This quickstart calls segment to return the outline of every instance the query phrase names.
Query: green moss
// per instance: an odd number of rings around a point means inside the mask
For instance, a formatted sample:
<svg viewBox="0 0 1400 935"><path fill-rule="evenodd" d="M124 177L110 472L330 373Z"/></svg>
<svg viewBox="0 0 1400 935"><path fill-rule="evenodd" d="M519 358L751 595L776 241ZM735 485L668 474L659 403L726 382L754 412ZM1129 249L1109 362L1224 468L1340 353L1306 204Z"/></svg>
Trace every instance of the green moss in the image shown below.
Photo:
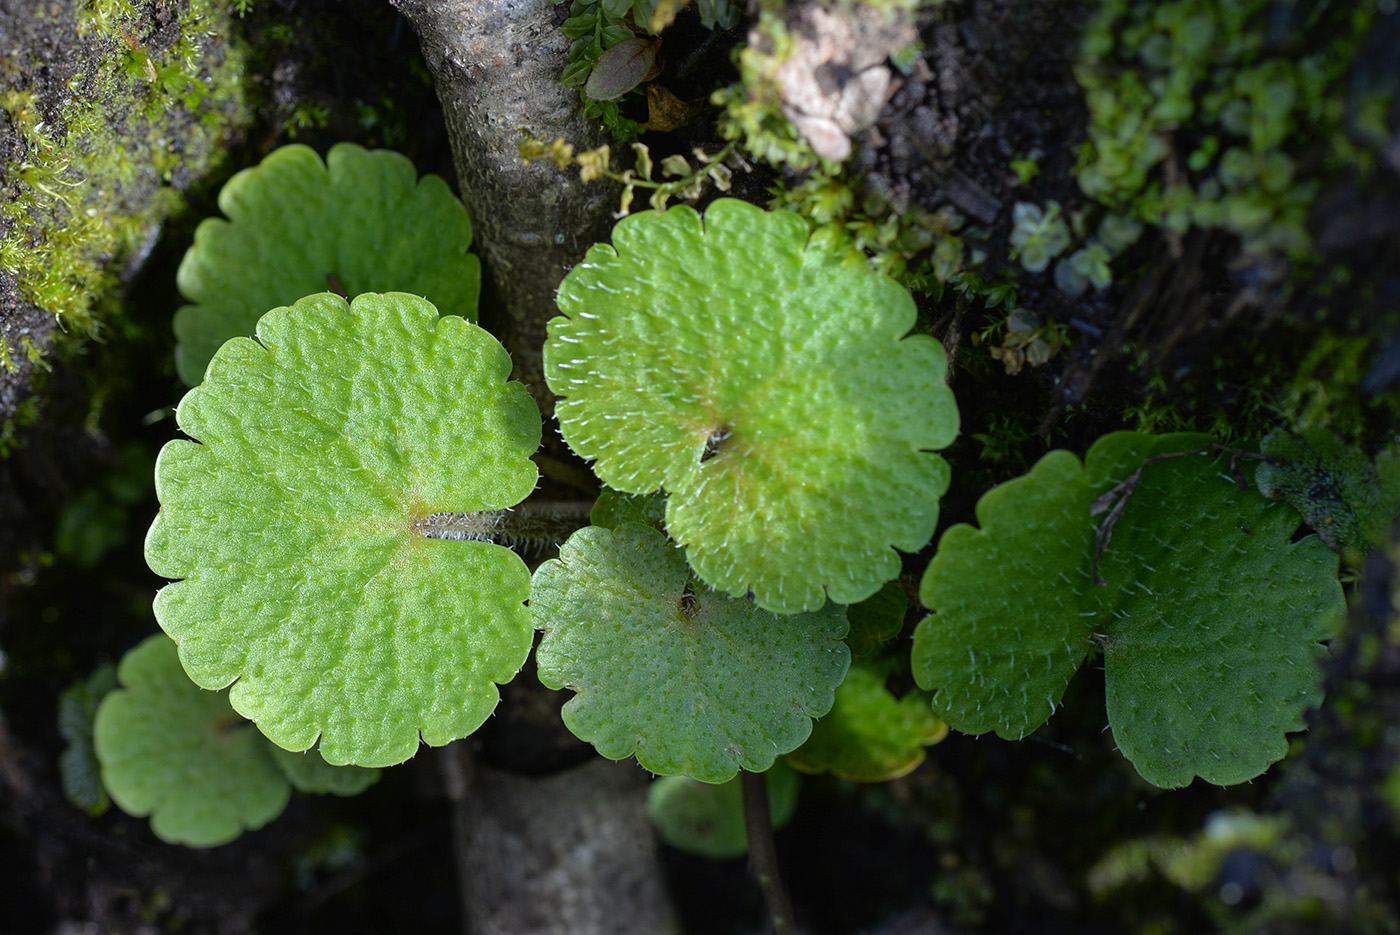
<svg viewBox="0 0 1400 935"><path fill-rule="evenodd" d="M94 65L89 73L73 73L61 88L0 90L0 104L18 146L11 163L17 168L7 189L0 191L0 268L17 277L19 297L50 312L64 333L93 336L118 284L116 266L152 236L162 220L181 203L181 190L215 161L225 137L247 123L248 113L242 99L243 49L229 38L230 4L222 0L195 0L175 7L173 24L156 25L129 0L90 0L76 11L77 61ZM0 362L11 368L17 352L35 356L39 348L26 338L24 348L6 347Z"/></svg>
<svg viewBox="0 0 1400 935"><path fill-rule="evenodd" d="M1330 167L1365 173L1375 166L1372 153L1349 142L1344 131L1346 78L1378 7L1374 0L1319 11L1261 0L1174 0L1162 4L1133 0L1104 0L1085 32L1077 72L1090 112L1089 134L1077 171L1080 187L1093 198L1151 224L1182 232L1190 227L1223 228L1239 235L1249 251L1303 255L1310 246L1304 223L1319 181L1300 172L1298 158L1320 141L1327 141ZM1281 31L1275 15L1282 12L1288 20Z"/></svg>

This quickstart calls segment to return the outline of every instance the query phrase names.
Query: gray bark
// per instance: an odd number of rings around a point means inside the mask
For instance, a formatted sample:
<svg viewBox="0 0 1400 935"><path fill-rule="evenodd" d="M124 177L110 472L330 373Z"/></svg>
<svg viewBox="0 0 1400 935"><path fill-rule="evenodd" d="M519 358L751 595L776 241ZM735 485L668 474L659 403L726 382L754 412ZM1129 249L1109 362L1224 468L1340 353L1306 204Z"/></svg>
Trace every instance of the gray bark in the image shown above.
<svg viewBox="0 0 1400 935"><path fill-rule="evenodd" d="M646 775L635 764L596 760L548 778L532 778L484 768L454 782L449 771L449 795L454 785L463 786L456 833L468 931L473 935L656 935L678 930L656 864L655 841L645 807Z"/></svg>
<svg viewBox="0 0 1400 935"><path fill-rule="evenodd" d="M619 190L610 182L581 183L576 169L561 170L543 160L523 166L516 147L524 129L545 141L562 137L580 151L608 142L600 129L585 119L577 90L559 84L569 42L554 23L555 7L544 0L392 0L417 30L425 59L433 73L451 139L462 197L469 210L485 272L482 324L499 335L515 361L515 372L548 413L552 402L542 376L542 351L548 319L555 314L554 292L569 267L581 260L589 244L606 238Z"/></svg>

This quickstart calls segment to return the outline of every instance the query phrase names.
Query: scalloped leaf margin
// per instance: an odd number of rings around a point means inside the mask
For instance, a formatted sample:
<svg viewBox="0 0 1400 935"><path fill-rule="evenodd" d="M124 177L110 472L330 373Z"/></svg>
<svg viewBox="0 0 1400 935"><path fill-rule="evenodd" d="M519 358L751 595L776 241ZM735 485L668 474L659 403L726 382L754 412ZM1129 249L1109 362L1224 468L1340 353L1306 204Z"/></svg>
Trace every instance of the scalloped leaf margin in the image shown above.
<svg viewBox="0 0 1400 935"><path fill-rule="evenodd" d="M828 712L849 665L844 607L834 604L812 613L782 616L712 590L691 576L681 552L656 529L628 523L611 530L591 526L572 534L556 559L542 564L535 574L531 603L537 625L544 633L536 654L542 684L575 691L561 713L568 728L611 760L634 756L649 771L717 783L733 778L740 768L759 773L771 767L776 757L800 746L812 731L812 718Z"/></svg>
<svg viewBox="0 0 1400 935"><path fill-rule="evenodd" d="M1303 713L1322 697L1317 659L1344 604L1334 555L1314 536L1292 542L1300 521L1295 511L1238 488L1225 455L1192 455L1147 466L1116 527L1099 569L1108 586L1095 587L1090 576L1096 524L1089 505L1154 454L1193 449L1211 440L1197 436L1154 436L1125 432L1103 437L1090 450L1083 465L1070 452L1051 451L1027 475L991 490L976 507L980 527L954 526L944 536L922 582L921 600L934 611L916 629L912 668L921 687L935 690L934 710L955 729L1019 739L1051 715L1073 673L1098 647L1104 653L1109 721L1119 748L1146 780L1162 787L1183 787L1196 776L1223 786L1255 777L1286 753L1286 733L1304 728Z"/></svg>
<svg viewBox="0 0 1400 935"><path fill-rule="evenodd" d="M473 231L465 209L441 178L428 174L419 179L411 161L399 153L343 143L331 147L324 162L313 149L297 143L274 150L259 165L235 174L219 193L218 205L225 217L203 220L177 272L177 285L189 304L177 311L174 322L177 373L188 386L201 383L209 360L227 339L251 334L261 314L312 294L342 289L350 297L369 292L403 291L426 297L445 313L475 320L480 283L479 260L468 252Z"/></svg>
<svg viewBox="0 0 1400 935"><path fill-rule="evenodd" d="M418 524L432 513L504 509L528 496L538 477L530 456L540 440L540 415L521 384L507 381L511 361L495 339L461 317L439 317L432 305L409 294L361 295L351 304L325 293L268 313L258 323L257 339L233 339L214 356L206 382L183 397L177 413L180 426L193 440L168 442L157 461L157 491L162 508L146 539L146 556L152 571L177 581L161 590L154 605L160 625L179 643L182 662L194 681L211 690L231 686L230 701L277 745L298 752L315 744L331 765L385 766L404 761L424 742L437 746L472 733L496 707L499 684L511 680L528 655L533 633L528 611L529 572L517 555L493 543L426 538Z"/></svg>
<svg viewBox="0 0 1400 935"><path fill-rule="evenodd" d="M894 280L809 243L805 222L789 212L768 212L734 199L711 203L704 217L685 205L631 216L615 225L611 245L595 245L562 282L544 353L546 380L559 398L556 409L565 439L610 487L630 494L667 491L665 529L686 551L691 568L711 586L782 614L817 610L828 600L851 604L868 597L901 570L897 550L918 551L931 537L949 477L947 463L934 452L950 443L959 429L956 404L946 382L944 349L928 335L907 335L917 319L912 296Z"/></svg>

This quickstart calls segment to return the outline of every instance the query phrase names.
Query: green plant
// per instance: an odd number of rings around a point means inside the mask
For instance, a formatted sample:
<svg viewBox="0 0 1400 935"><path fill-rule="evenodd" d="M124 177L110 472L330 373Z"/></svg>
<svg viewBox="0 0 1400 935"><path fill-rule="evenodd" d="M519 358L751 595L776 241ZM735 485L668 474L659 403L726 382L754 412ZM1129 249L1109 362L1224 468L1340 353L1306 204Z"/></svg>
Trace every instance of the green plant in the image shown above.
<svg viewBox="0 0 1400 935"><path fill-rule="evenodd" d="M563 282L545 350L546 378L560 398L556 410L564 437L610 487L635 494L666 490L666 527L702 580L737 597L751 591L758 606L783 613L817 610L828 597L845 604L865 599L899 571L895 548L914 551L927 542L937 518L937 497L947 488L947 464L933 452L956 435L956 407L943 378L944 358L939 344L925 336L904 337L916 320L910 294L892 281L808 243L806 224L786 212L767 213L741 202L721 199L701 215L685 207L628 218L615 227L612 247L596 245ZM841 522L842 537L824 536L819 523Z"/></svg>
<svg viewBox="0 0 1400 935"><path fill-rule="evenodd" d="M1321 691L1315 661L1340 604L1336 557L1311 536L1294 542L1298 513L1238 486L1240 452L1199 436L1108 435L1080 459L1060 450L980 500L979 529L956 525L942 536L919 593L931 612L906 645L906 558L932 538L951 470L940 454L959 426L941 345L924 333L912 295L845 238L860 235L830 175L803 195L835 225L825 234L798 211L767 211L731 199L628 216L564 278L544 353L562 436L605 484L586 528L548 531L560 551L532 574L511 548L529 537L541 420L498 344L475 325L411 294L362 292L350 300L325 292L325 255L345 292L371 288L366 252L319 253L325 219L282 224L260 249L298 255L317 272L286 287L316 294L272 298L255 326L223 343L177 411L186 439L169 443L156 465L161 511L146 541L150 567L173 580L156 599L157 620L178 645L186 690L220 712L218 732L247 734L244 716L277 746L248 756L272 764L266 802L188 831L169 824L159 797L117 791L127 768L153 789L173 782L156 758L187 756L172 749L120 748L119 713L142 682L134 676L98 710L98 748L114 799L174 839L205 845L270 819L272 799L296 789L354 794L386 766L476 731L528 657L536 630L539 680L571 692L562 720L606 757L630 757L668 779L653 786L653 815L666 840L704 854L740 853L738 801L747 800L749 834L772 823L753 802L764 787L788 810L794 770L868 783L905 775L951 730L1022 738L1047 719L1085 659L1103 654L1113 739L1141 774L1156 785L1244 782L1275 761ZM1020 364L1044 362L1064 340L1060 327L1017 307L1017 287L959 269L947 283L1008 315L980 337ZM1348 455L1321 468L1267 440L1259 484L1284 497L1318 472L1358 473ZM1016 250L1045 269L1071 240L1055 205L1023 214ZM327 186L342 159L375 158L407 198L423 188L398 160L337 148L327 164L298 149L286 154L309 184ZM248 260L238 218L206 228L187 268L217 272ZM1107 214L1081 251L1090 283L1141 231L1131 218ZM430 216L451 219L446 256L474 299L477 279L460 205L436 200ZM609 155L530 140L528 153L606 175ZM423 265L404 271L403 289L430 295ZM82 751L82 716L96 701L75 696L73 748ZM652 181L649 150L637 147L636 188ZM751 840L760 867L772 842ZM1268 599L1240 601L1239 586ZM1365 491L1390 489L1367 474Z"/></svg>
<svg viewBox="0 0 1400 935"><path fill-rule="evenodd" d="M921 584L921 601L934 611L916 630L912 665L920 686L935 691L934 708L955 730L1020 738L1051 716L1074 672L1096 651L1104 656L1109 720L1118 747L1148 781L1163 787L1184 786L1196 776L1223 785L1254 778L1287 751L1284 733L1303 728L1302 713L1318 703L1321 675L1314 662L1344 608L1335 555L1313 536L1290 543L1299 522L1297 513L1271 504L1230 477L1230 463L1205 436L1116 433L1094 443L1082 463L1068 451L1051 452L1026 475L987 492L978 504L979 529L960 524L946 532ZM1233 592L1253 595L1251 603L1227 600Z"/></svg>
<svg viewBox="0 0 1400 935"><path fill-rule="evenodd" d="M1298 173L1296 157L1315 139L1333 140L1329 160L1360 172L1370 171L1367 156L1344 143L1342 96L1337 91L1378 7L1372 2L1306 14L1309 25L1286 28L1298 35L1272 36L1262 25L1273 12L1267 0L1181 0L1160 4L1105 0L1086 29L1077 70L1090 112L1089 137L1081 156L1077 179L1085 194L1139 219L1179 233L1192 226L1223 228L1239 235L1250 251L1301 254L1310 246L1304 222L1319 182Z"/></svg>
<svg viewBox="0 0 1400 935"><path fill-rule="evenodd" d="M232 688L230 703L282 747L299 751L315 745L331 764L388 765L409 758L422 740L439 745L475 731L497 704L496 683L511 679L530 650L529 572L515 553L484 541L445 541L489 538L495 511L511 507L533 490L538 473L528 457L540 443L540 417L520 384L507 382L510 360L493 338L462 318L443 317L426 301L406 294L362 295L352 303L323 293L262 316L254 339L232 339L213 357L204 383L184 396L177 413L180 426L194 441L171 441L162 451L155 470L162 508L146 540L147 561L156 572L177 581L160 591L154 609L163 628L179 642L186 671L204 688ZM453 417L460 405L476 413L470 420Z"/></svg>
<svg viewBox="0 0 1400 935"><path fill-rule="evenodd" d="M177 372L189 386L201 382L207 362L227 339L249 335L262 313L316 292L336 292L349 298L367 292L414 291L448 312L474 321L480 282L479 261L468 251L473 233L465 210L440 178L430 175L419 179L411 161L395 152L366 150L354 144L337 144L323 159L307 146L293 145L274 150L260 165L237 174L220 192L219 207L228 220L212 218L201 224L176 276L180 291L190 303L175 314Z"/></svg>

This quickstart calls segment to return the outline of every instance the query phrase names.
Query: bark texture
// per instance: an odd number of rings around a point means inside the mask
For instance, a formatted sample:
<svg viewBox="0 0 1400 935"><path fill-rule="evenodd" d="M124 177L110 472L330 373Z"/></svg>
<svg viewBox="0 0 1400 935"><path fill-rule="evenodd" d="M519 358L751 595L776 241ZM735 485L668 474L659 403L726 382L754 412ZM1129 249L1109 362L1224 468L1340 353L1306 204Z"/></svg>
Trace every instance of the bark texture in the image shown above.
<svg viewBox="0 0 1400 935"><path fill-rule="evenodd" d="M472 935L652 935L677 930L658 870L655 841L645 809L645 776L638 766L595 758L587 764L541 780L485 768L477 772L465 801L470 828L464 872L467 881L468 914Z"/></svg>
<svg viewBox="0 0 1400 935"><path fill-rule="evenodd" d="M585 118L577 91L558 82L570 41L553 25L556 8L545 0L392 0L418 31L423 55L433 73L449 131L462 197L470 212L486 277L481 323L499 335L515 360L515 372L548 413L551 399L543 380L542 353L547 321L555 314L554 295L561 278L593 242L605 239L619 191L608 182L581 183L576 169L561 170L546 161L523 165L516 150L523 130L548 141L561 136L578 150L600 146L608 139Z"/></svg>

